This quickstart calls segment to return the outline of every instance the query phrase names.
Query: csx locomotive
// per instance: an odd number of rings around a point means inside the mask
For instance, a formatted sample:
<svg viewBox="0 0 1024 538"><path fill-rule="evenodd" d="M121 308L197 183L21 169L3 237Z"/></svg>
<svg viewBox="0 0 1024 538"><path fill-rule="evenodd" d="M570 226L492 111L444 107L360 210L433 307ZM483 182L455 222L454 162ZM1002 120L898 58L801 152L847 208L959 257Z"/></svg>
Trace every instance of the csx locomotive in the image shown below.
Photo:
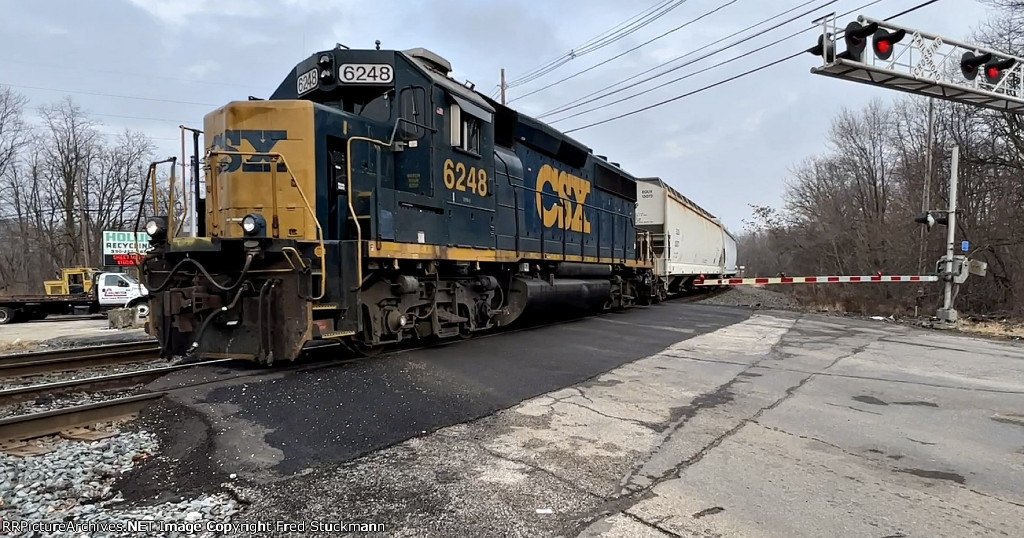
<svg viewBox="0 0 1024 538"><path fill-rule="evenodd" d="M143 280L152 293L149 331L160 340L165 354L244 358L268 364L297 358L304 348L337 341L364 355L404 340L461 337L547 312L570 310L588 312L622 308L655 297L648 237L635 228L636 178L582 144L451 79L451 63L427 50L352 50L340 47L313 55L296 66L269 98L233 102L206 115L204 224L195 237L174 237L165 217L154 217L145 224L154 246L142 263Z"/></svg>

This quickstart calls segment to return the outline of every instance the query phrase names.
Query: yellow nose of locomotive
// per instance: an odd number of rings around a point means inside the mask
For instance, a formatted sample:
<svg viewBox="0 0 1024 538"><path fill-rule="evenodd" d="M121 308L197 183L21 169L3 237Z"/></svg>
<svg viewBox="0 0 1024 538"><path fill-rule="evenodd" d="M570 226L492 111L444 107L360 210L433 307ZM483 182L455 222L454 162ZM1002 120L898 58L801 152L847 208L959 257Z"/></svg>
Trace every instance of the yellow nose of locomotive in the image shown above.
<svg viewBox="0 0 1024 538"><path fill-rule="evenodd" d="M282 239L317 240L315 210L315 151L313 131L314 105L308 101L245 101L231 103L207 115L205 121L210 161L207 171L207 233L210 237L239 238L255 233L244 228L253 220L245 221L248 215L261 215L266 223L265 236Z"/></svg>

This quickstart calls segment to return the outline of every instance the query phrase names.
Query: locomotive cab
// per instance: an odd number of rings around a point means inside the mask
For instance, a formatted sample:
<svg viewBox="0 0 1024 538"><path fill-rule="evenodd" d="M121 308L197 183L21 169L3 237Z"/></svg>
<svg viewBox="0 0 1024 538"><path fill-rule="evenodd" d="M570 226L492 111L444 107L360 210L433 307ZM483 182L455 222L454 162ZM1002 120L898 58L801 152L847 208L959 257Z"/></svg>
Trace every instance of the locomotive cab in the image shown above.
<svg viewBox="0 0 1024 538"><path fill-rule="evenodd" d="M349 50L341 47L315 54L298 64L267 100L235 101L206 115L206 227L198 237L157 237L143 265L144 281L153 294L150 328L168 354L246 358L266 363L297 358L305 346L337 341L363 354L406 339L463 336L518 320L532 307L564 306L588 311L626 306L636 298L650 264L638 256L637 233L632 223L636 189L634 179L573 140L492 101L450 78L451 64L431 51Z"/></svg>

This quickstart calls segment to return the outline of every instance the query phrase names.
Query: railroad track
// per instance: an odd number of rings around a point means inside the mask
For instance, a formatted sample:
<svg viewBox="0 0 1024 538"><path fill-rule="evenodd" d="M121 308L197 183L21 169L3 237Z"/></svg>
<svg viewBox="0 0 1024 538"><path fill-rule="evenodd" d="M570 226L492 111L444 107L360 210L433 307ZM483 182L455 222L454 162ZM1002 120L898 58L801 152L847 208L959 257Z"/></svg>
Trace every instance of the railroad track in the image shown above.
<svg viewBox="0 0 1024 538"><path fill-rule="evenodd" d="M0 390L0 407L36 398L41 396L76 391L96 391L128 388L140 383L146 382L171 372L196 366L205 366L228 362L233 359L217 359L208 361L135 370L126 372L38 384L17 386Z"/></svg>
<svg viewBox="0 0 1024 538"><path fill-rule="evenodd" d="M160 348L155 342L134 342L132 343L112 344L68 349L41 351L4 355L0 355L0 378L21 377L38 374L70 371L84 368L150 360L159 358Z"/></svg>
<svg viewBox="0 0 1024 538"><path fill-rule="evenodd" d="M152 392L104 401L0 419L0 444L20 441L59 433L64 430L131 416L170 391L223 381L219 378L167 389L167 392ZM0 376L9 372L40 371L54 371L52 366L63 363L62 368L73 369L84 364L109 364L128 361L124 357L151 354L154 359L159 350L155 344L140 343L103 346L73 350L24 354L0 357ZM7 405L53 393L78 390L107 390L132 386L180 369L231 362L232 358L147 369L116 374L12 388L0 391L0 406ZM379 356L342 360L327 360L320 363L298 363L273 369L273 373L292 370L302 371L334 366L339 362L346 363L384 358ZM577 321L573 319L501 331L479 336L484 338L530 330ZM705 292L668 298L667 302L687 303L721 293L725 290L710 290ZM458 340L384 351L383 356L405 353L430 347L455 344ZM241 373L227 378L259 376L268 372ZM102 355L113 351L122 360Z"/></svg>
<svg viewBox="0 0 1024 538"><path fill-rule="evenodd" d="M164 392L147 392L137 395L51 410L8 417L0 419L0 444L19 441L58 433L65 429L114 420L134 413L152 401L162 396ZM228 362L232 359L219 359L209 361L153 368L85 378L9 388L0 391L0 407L32 399L68 392L109 390L132 387L138 384L147 382L174 371L199 366L207 366Z"/></svg>
<svg viewBox="0 0 1024 538"><path fill-rule="evenodd" d="M0 419L0 444L10 446L26 440L54 434L71 428L88 426L100 422L106 422L133 415L152 402L163 396L162 392L152 392L143 394L43 412L22 415Z"/></svg>

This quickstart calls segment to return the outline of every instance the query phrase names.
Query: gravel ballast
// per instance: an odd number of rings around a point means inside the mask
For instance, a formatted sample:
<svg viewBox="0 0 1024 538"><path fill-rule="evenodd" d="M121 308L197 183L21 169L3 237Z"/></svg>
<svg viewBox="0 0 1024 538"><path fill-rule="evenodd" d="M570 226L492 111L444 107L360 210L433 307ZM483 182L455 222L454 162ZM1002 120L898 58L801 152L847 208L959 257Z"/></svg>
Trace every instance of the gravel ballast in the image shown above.
<svg viewBox="0 0 1024 538"><path fill-rule="evenodd" d="M781 292L765 288L749 286L735 286L697 301L696 304L700 304L720 306L729 306L752 307L766 309L795 309L799 308L798 302Z"/></svg>
<svg viewBox="0 0 1024 538"><path fill-rule="evenodd" d="M238 511L237 502L226 494L205 495L195 499L144 506L118 507L123 497L111 487L114 482L137 463L156 455L159 449L158 436L146 431L121 433L111 438L90 442L58 440L52 452L36 456L20 457L0 453L0 526L0 535L26 537L87 536L98 538L147 535L170 536L214 536L218 526L226 525ZM23 528L22 525L36 525L36 528Z"/></svg>

